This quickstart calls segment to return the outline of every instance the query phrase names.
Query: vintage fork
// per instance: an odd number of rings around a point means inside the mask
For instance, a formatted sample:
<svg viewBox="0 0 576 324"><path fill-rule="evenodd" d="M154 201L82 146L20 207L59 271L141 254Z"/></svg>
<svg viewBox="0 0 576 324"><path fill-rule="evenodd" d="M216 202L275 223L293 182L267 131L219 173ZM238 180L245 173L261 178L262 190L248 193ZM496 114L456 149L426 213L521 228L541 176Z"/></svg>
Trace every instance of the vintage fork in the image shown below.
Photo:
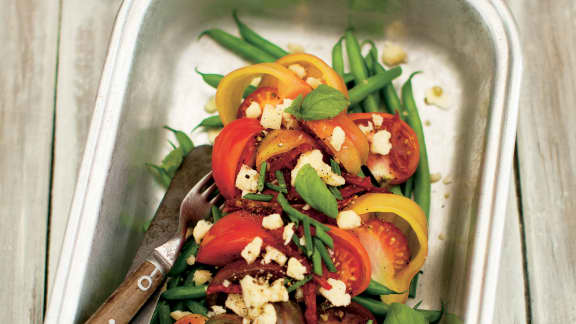
<svg viewBox="0 0 576 324"><path fill-rule="evenodd" d="M185 239L188 225L194 224L199 220L204 218L209 213L211 205L215 205L221 198L213 179L212 172L209 172L189 191L180 205L180 210L178 220L178 228L176 232L167 242L157 247L151 254L135 271L128 275L121 285L116 289L100 307L86 322L92 324L115 324L128 323L162 282L165 275L173 265Z"/></svg>

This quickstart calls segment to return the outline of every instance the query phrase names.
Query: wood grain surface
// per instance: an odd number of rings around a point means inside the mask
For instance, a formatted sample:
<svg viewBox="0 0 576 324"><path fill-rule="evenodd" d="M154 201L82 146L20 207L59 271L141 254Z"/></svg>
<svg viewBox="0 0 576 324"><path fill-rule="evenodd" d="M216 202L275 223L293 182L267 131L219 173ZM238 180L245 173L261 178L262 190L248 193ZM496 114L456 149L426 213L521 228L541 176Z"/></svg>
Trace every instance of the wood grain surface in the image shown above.
<svg viewBox="0 0 576 324"><path fill-rule="evenodd" d="M0 0L1 37L3 44L0 76L0 203L0 268L5 274L0 301L0 313L5 323L41 323L46 301L47 289L52 281L65 228L68 212L111 30L121 0L57 1L25 0ZM576 202L572 197L576 192L576 177L572 170L576 165L576 137L573 128L576 122L576 0L541 1L535 0L506 0L519 25L525 56L525 70L519 121L517 183L512 183L498 289L495 323L570 323L576 320L576 251L572 247L576 231Z"/></svg>

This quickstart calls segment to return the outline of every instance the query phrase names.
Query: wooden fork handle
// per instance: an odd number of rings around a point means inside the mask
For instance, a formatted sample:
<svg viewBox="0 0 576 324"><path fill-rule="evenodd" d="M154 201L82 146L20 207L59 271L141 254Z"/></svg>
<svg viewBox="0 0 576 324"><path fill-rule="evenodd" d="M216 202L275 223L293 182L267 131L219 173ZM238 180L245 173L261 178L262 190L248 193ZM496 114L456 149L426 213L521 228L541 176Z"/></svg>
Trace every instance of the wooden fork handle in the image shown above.
<svg viewBox="0 0 576 324"><path fill-rule="evenodd" d="M85 323L88 324L127 324L161 283L164 275L161 266L150 261L146 260L131 274L126 279Z"/></svg>

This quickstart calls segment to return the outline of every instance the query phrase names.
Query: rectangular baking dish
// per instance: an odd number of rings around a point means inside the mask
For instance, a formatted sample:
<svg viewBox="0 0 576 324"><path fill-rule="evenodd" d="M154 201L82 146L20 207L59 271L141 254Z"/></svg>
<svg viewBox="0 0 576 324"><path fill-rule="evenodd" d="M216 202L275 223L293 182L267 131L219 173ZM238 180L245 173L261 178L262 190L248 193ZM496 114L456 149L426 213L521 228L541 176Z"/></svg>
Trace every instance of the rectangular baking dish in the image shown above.
<svg viewBox="0 0 576 324"><path fill-rule="evenodd" d="M409 53L401 82L413 71L425 72L414 79L415 95L424 122L432 172L441 174L443 180L434 184L430 225L430 252L419 283L418 298L425 308L438 308L441 300L446 302L449 310L464 317L468 324L492 322L506 204L513 155L522 62L518 37L511 16L500 0L356 0L286 1L226 0L222 1L198 0L125 0L118 14L102 78L55 281L47 312L46 324L83 322L123 279L163 193L144 167L144 162L158 162L169 151L169 133L162 129L163 124L189 131L205 116L203 105L214 92L194 71L195 66L204 72L224 74L247 63L207 38L196 40L199 33L210 26L236 32L230 15L235 8L249 25L283 47L294 43L330 62L330 49L350 24L361 38L375 39L380 49L386 39L401 45ZM425 90L439 84L447 94L450 104L446 111L423 103ZM197 133L193 139L198 144L207 142L206 134Z"/></svg>

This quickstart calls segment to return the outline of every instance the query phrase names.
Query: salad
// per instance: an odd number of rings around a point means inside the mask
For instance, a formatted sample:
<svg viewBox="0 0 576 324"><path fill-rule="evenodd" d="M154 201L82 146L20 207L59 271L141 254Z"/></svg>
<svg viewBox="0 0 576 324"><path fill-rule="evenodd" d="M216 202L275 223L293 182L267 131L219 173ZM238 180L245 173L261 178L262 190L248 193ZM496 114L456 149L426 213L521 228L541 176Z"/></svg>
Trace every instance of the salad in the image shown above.
<svg viewBox="0 0 576 324"><path fill-rule="evenodd" d="M316 56L306 53L290 53L258 35L234 14L242 39L218 29L211 29L202 33L253 63L224 75L200 73L207 83L217 88L215 100L218 115L207 118L199 126L207 130L219 129L214 142L212 157L213 178L225 202L220 208L213 205L210 216L194 225L172 269L151 323L208 324L369 323L401 324L416 323L460 322L456 317L441 310L423 310L405 305L408 298L415 297L418 277L428 252L428 217L430 201L430 175L422 126L412 93L411 77L403 86L400 99L391 81L401 74L400 66L387 70L379 63L376 46L369 40L370 50L365 57L351 29L333 46L331 66ZM191 149L192 143L183 132L172 130L181 144L154 171L168 181L178 165L178 158ZM346 50L350 72L345 72L343 44Z"/></svg>

